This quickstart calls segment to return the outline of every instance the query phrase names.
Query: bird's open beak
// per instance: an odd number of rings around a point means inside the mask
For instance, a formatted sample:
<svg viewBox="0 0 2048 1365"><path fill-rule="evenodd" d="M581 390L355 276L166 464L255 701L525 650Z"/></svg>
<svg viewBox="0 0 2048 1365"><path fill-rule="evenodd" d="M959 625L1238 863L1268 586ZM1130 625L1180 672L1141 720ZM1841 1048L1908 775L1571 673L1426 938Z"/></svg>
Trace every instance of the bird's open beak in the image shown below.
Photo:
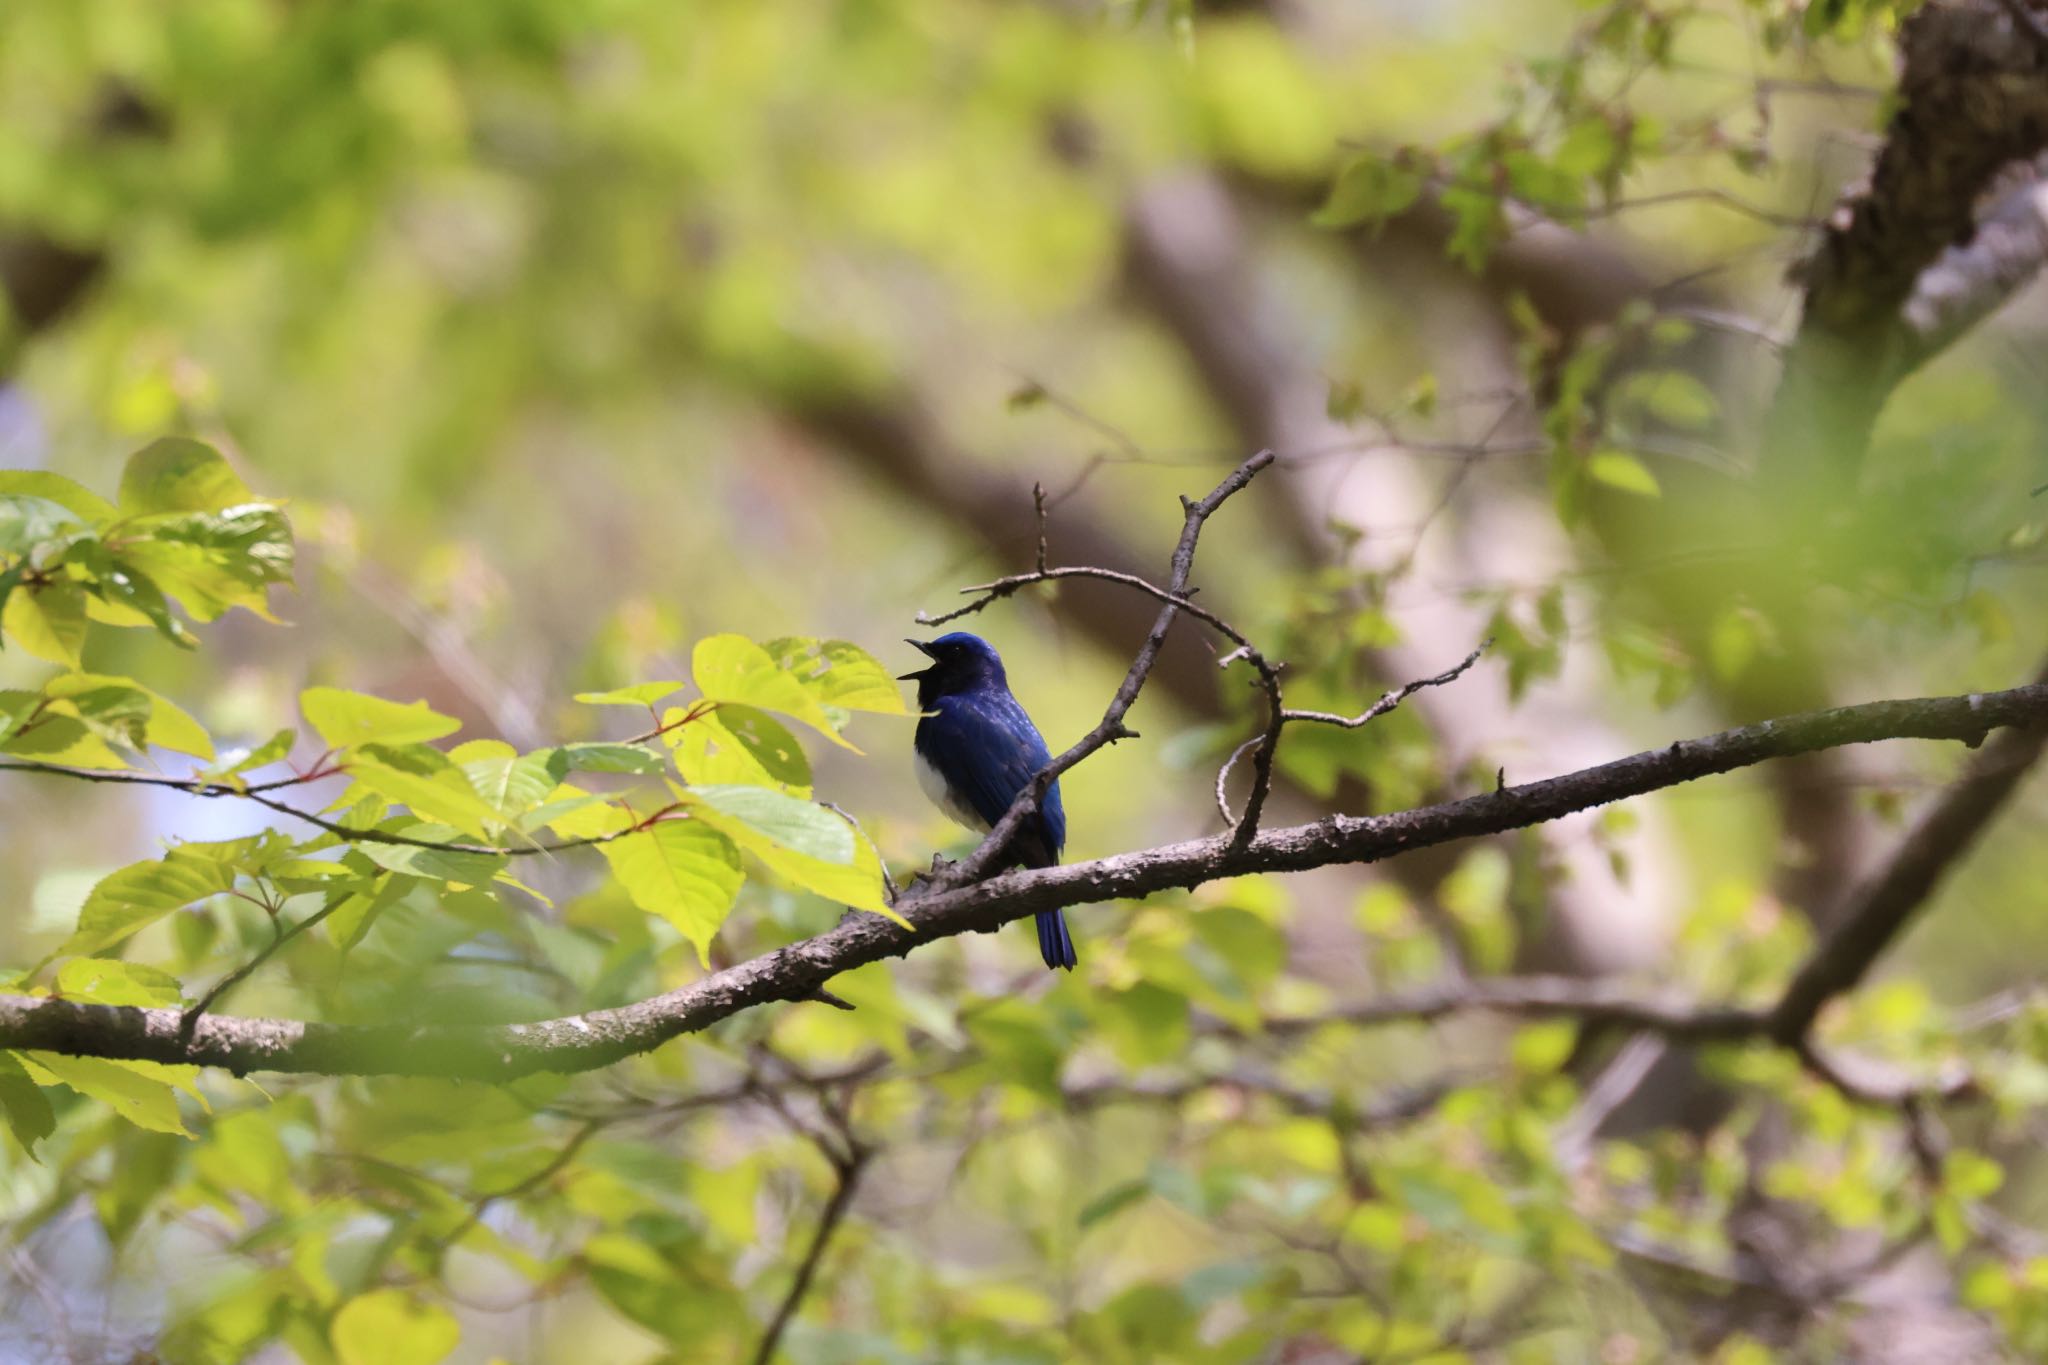
<svg viewBox="0 0 2048 1365"><path fill-rule="evenodd" d="M905 642L922 652L929 658L933 657L930 645L926 642L906 638ZM922 678L930 669L899 675L897 680L917 680Z"/></svg>

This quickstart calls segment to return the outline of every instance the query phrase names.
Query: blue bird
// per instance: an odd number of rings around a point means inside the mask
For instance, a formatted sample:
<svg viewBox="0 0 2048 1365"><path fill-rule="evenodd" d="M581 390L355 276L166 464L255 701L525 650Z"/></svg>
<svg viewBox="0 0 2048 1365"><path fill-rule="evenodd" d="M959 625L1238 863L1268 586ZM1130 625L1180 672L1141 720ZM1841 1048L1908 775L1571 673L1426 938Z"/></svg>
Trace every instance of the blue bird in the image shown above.
<svg viewBox="0 0 2048 1365"><path fill-rule="evenodd" d="M917 774L924 793L950 818L972 830L986 834L1051 758L1043 737L1009 690L1003 663L993 647L972 633L954 632L928 642L906 640L933 661L930 667L901 677L918 682L919 721L914 740ZM1024 823L1009 846L1009 856L1027 869L1055 866L1065 843L1065 820L1057 781L1049 787L1039 811ZM1072 970L1078 961L1062 910L1051 910L1035 917L1041 953L1048 967Z"/></svg>

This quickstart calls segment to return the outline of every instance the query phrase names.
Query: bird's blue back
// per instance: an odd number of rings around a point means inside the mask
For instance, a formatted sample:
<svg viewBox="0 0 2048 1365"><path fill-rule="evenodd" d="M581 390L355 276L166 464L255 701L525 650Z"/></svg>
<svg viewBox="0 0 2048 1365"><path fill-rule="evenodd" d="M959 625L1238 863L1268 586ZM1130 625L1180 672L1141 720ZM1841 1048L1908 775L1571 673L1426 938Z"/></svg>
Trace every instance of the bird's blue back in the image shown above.
<svg viewBox="0 0 2048 1365"><path fill-rule="evenodd" d="M998 822L1050 760L1049 750L1035 725L1011 693L1000 657L986 641L962 631L928 642L908 641L933 660L932 667L903 677L917 679L920 720L914 739L921 780L934 801L961 823L987 831ZM1043 868L1057 864L1065 842L1066 824L1057 780L1008 845L1009 856L1026 867ZM1041 955L1050 968L1072 970L1079 960L1062 910L1039 911L1035 917Z"/></svg>
<svg viewBox="0 0 2048 1365"><path fill-rule="evenodd" d="M926 704L915 735L916 752L936 769L953 795L976 814L985 826L996 823L1051 757L1041 734L1002 681L991 679L969 690L938 697ZM1050 866L1057 861L1065 843L1066 825L1058 782L1051 784L1035 820L1027 822L1014 847L1028 866Z"/></svg>

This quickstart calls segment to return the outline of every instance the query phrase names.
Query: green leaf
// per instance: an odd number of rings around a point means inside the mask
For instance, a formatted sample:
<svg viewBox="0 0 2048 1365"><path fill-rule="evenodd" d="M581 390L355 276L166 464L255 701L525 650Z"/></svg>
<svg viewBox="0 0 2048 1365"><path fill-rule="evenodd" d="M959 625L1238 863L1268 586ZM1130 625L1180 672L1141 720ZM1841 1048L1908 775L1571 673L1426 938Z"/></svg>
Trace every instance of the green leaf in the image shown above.
<svg viewBox="0 0 2048 1365"><path fill-rule="evenodd" d="M882 714L909 715L899 681L878 661L859 646L844 640L785 637L766 641L762 648L782 669L794 675L823 706Z"/></svg>
<svg viewBox="0 0 2048 1365"><path fill-rule="evenodd" d="M433 711L423 700L402 705L376 696L330 687L312 687L301 693L300 705L307 720L330 748L347 749L370 743L393 745L417 743L444 737L460 729L460 721Z"/></svg>
<svg viewBox="0 0 2048 1365"><path fill-rule="evenodd" d="M474 741L457 747L449 757L460 766L476 792L506 820L513 820L548 798L570 766L559 749L545 749L522 755L502 741Z"/></svg>
<svg viewBox="0 0 2048 1365"><path fill-rule="evenodd" d="M45 684L44 695L70 702L80 720L103 738L116 738L134 748L157 746L205 759L214 757L213 743L202 726L186 711L130 678L76 672L56 678Z"/></svg>
<svg viewBox="0 0 2048 1365"><path fill-rule="evenodd" d="M1941 1180L1944 1192L1956 1198L1966 1200L1982 1200L1998 1190L2005 1181L2005 1172L1998 1162L1980 1153L1961 1147L1948 1152L1943 1160Z"/></svg>
<svg viewBox="0 0 2048 1365"><path fill-rule="evenodd" d="M18 556L12 570L19 575L38 565L53 563L75 539L90 538L91 533L82 528L76 516L57 504L39 498L0 496L0 553Z"/></svg>
<svg viewBox="0 0 2048 1365"><path fill-rule="evenodd" d="M1078 1214L1077 1226L1083 1230L1107 1219L1142 1200L1153 1191L1149 1180L1140 1179L1125 1182L1110 1189L1089 1202Z"/></svg>
<svg viewBox="0 0 2048 1365"><path fill-rule="evenodd" d="M721 785L690 788L685 796L693 808L713 810L722 821L742 825L747 831L751 842L765 841L809 858L836 864L850 864L858 842L846 820L818 805L766 788L748 785Z"/></svg>
<svg viewBox="0 0 2048 1365"><path fill-rule="evenodd" d="M1605 179L1615 167L1623 148L1620 136L1605 116L1595 115L1582 120L1572 127L1560 143L1553 158L1553 164L1561 174L1578 178Z"/></svg>
<svg viewBox="0 0 2048 1365"><path fill-rule="evenodd" d="M50 764L88 768L121 769L130 766L124 758L74 716L45 714L19 726L0 746L7 753Z"/></svg>
<svg viewBox="0 0 2048 1365"><path fill-rule="evenodd" d="M743 877L735 844L705 823L695 820L669 820L599 846L617 878L637 906L670 922L696 947L701 963L708 967L708 946L730 912Z"/></svg>
<svg viewBox="0 0 2048 1365"><path fill-rule="evenodd" d="M293 581L296 554L291 528L280 508L256 502L217 513L189 513L141 518L127 528L133 535L123 551L126 562L180 602L195 619L212 620L239 606L269 620L268 587Z"/></svg>
<svg viewBox="0 0 2048 1365"><path fill-rule="evenodd" d="M742 703L794 717L846 748L859 750L839 735L833 720L810 690L795 676L781 669L774 658L761 646L735 633L707 637L696 644L692 658L693 678L705 697L717 701Z"/></svg>
<svg viewBox="0 0 2048 1365"><path fill-rule="evenodd" d="M29 570L29 563L23 558L4 570L0 570L0 622L5 620L5 605L19 587ZM0 635L0 648L4 648L4 635Z"/></svg>
<svg viewBox="0 0 2048 1365"><path fill-rule="evenodd" d="M1596 451L1587 461L1587 474L1595 481L1616 489L1645 497L1656 498L1661 496L1661 487L1652 472L1634 455L1615 449Z"/></svg>
<svg viewBox="0 0 2048 1365"><path fill-rule="evenodd" d="M55 1127L55 1113L41 1087L31 1078L15 1054L0 1051L0 1117L4 1117L9 1131L25 1152L33 1158L35 1144L52 1133Z"/></svg>
<svg viewBox="0 0 2048 1365"><path fill-rule="evenodd" d="M116 508L101 496L70 478L52 472L33 470L0 470L0 495L39 498L57 504L74 513L88 523L104 522L116 516Z"/></svg>
<svg viewBox="0 0 2048 1365"><path fill-rule="evenodd" d="M421 881L405 876L384 876L370 889L342 894L339 903L325 921L327 932L332 940L345 954L365 937L378 917L404 896L422 885Z"/></svg>
<svg viewBox="0 0 2048 1365"><path fill-rule="evenodd" d="M598 742L583 742L565 745L556 751L564 770L652 775L663 771L666 765L663 756L653 749L637 744Z"/></svg>
<svg viewBox="0 0 2048 1365"><path fill-rule="evenodd" d="M209 761L215 758L215 750L211 738L203 727L191 714L154 691L149 691L152 707L146 733L147 742L151 745Z"/></svg>
<svg viewBox="0 0 2048 1365"><path fill-rule="evenodd" d="M713 786L678 791L696 818L714 827L788 881L841 904L884 914L909 928L884 900L880 864L872 849L835 813L772 790L747 786ZM836 833L827 830L827 821L838 826Z"/></svg>
<svg viewBox="0 0 2048 1365"><path fill-rule="evenodd" d="M1580 1037L1579 1024L1570 1020L1554 1020L1527 1025L1517 1031L1511 1046L1511 1057L1515 1069L1523 1074L1544 1075L1557 1071L1570 1056Z"/></svg>
<svg viewBox="0 0 2048 1365"><path fill-rule="evenodd" d="M730 702L690 723L669 732L678 770L692 784L744 784L779 787L796 796L810 796L811 774L805 754L789 730L762 710ZM666 725L681 714L672 710L663 720Z"/></svg>
<svg viewBox="0 0 2048 1365"><path fill-rule="evenodd" d="M592 705L622 705L648 707L682 689L686 684L672 681L654 681L606 691L575 693L574 698L577 702Z"/></svg>
<svg viewBox="0 0 2048 1365"><path fill-rule="evenodd" d="M448 825L479 841L488 841L490 827L505 820L498 810L478 794L467 775L444 755L420 745L399 748L381 744L365 745L345 766L356 785L391 802L402 804L423 820Z"/></svg>
<svg viewBox="0 0 2048 1365"><path fill-rule="evenodd" d="M0 609L0 629L6 637L37 658L74 668L79 665L87 629L86 594L82 585L66 580L35 587L23 588L10 594Z"/></svg>
<svg viewBox="0 0 2048 1365"><path fill-rule="evenodd" d="M77 929L58 951L65 954L91 955L120 941L167 914L232 888L238 875L235 860L217 856L218 845L182 845L172 849L161 859L137 863L113 872L96 884L81 909ZM231 841L236 845L256 845L254 839Z"/></svg>
<svg viewBox="0 0 2048 1365"><path fill-rule="evenodd" d="M101 740L137 751L146 748L149 720L153 710L152 695L129 679L90 674L65 674L46 683L43 693L49 701L45 714L72 717Z"/></svg>
<svg viewBox="0 0 2048 1365"><path fill-rule="evenodd" d="M444 1309L396 1289L377 1289L349 1301L335 1314L330 1335L339 1365L435 1365L453 1352L462 1337L458 1321Z"/></svg>
<svg viewBox="0 0 2048 1365"><path fill-rule="evenodd" d="M528 817L528 827L544 823L555 833L565 838L596 838L628 828L633 822L633 817L606 795L585 792L566 782L552 793L547 803Z"/></svg>
<svg viewBox="0 0 2048 1365"><path fill-rule="evenodd" d="M258 500L215 448L187 437L161 438L130 457L122 477L119 492L120 512L131 514L170 512L214 512Z"/></svg>
<svg viewBox="0 0 2048 1365"><path fill-rule="evenodd" d="M132 563L133 546L127 555L116 555L98 541L81 541L66 550L62 560L87 570L94 596L88 601L88 612L96 619L120 626L151 626L172 643L191 649L197 642L182 622L175 616L153 570Z"/></svg>
<svg viewBox="0 0 2048 1365"><path fill-rule="evenodd" d="M1424 183L1422 175L1378 156L1360 156L1341 169L1324 204L1309 218L1313 226L1339 230L1363 223L1379 224L1412 206L1418 200Z"/></svg>
<svg viewBox="0 0 2048 1365"><path fill-rule="evenodd" d="M1668 425L1694 431L1706 430L1714 424L1720 406L1712 390L1698 377L1685 371L1667 369L1637 373L1623 380L1612 400L1617 409L1636 409Z"/></svg>
<svg viewBox="0 0 2048 1365"><path fill-rule="evenodd" d="M124 1064L102 1059L77 1057L38 1051L17 1054L30 1078L44 1085L59 1083L108 1106L131 1123L148 1130L190 1137L180 1114L173 1085L143 1072L148 1063ZM168 1072L172 1069L157 1067L155 1071Z"/></svg>
<svg viewBox="0 0 2048 1365"><path fill-rule="evenodd" d="M297 738L296 728L287 727L277 731L262 743L254 747L230 766L214 774L217 778L235 776L269 765L284 758L289 754Z"/></svg>
<svg viewBox="0 0 2048 1365"><path fill-rule="evenodd" d="M382 843L371 841L358 846L361 853L382 868L419 878L475 886L487 885L508 863L508 857L457 850ZM457 832L445 825L421 823L394 832L413 838L440 842L452 840Z"/></svg>
<svg viewBox="0 0 2048 1365"><path fill-rule="evenodd" d="M108 1005L156 1007L180 1005L184 997L178 980L161 970L141 964L98 958L76 958L62 964L56 976L54 993L58 996Z"/></svg>

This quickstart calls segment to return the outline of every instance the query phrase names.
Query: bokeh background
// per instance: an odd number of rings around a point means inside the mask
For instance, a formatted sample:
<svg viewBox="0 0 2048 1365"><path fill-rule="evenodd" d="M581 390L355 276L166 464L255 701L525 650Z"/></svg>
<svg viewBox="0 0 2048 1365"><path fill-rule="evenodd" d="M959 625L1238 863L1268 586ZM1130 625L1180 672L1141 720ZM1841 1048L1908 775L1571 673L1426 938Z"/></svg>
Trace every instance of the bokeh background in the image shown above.
<svg viewBox="0 0 2048 1365"><path fill-rule="evenodd" d="M1560 772L1733 723L1822 703L2011 686L2037 657L2042 302L2026 293L1900 389L1849 493L1816 518L1807 469L1760 494L1757 448L1800 295L1788 275L1884 134L1897 17L1890 5L832 0L461 4L19 0L0 9L0 462L111 487L128 452L169 430L216 441L260 492L287 499L302 553L297 592L204 629L195 655L132 631L98 640L93 666L148 679L223 735L253 743L293 720L299 689L326 682L431 704L523 747L610 732L573 692L685 674L691 642L718 631L846 637L909 670L916 614L1033 558L1040 484L1052 559L1163 575L1180 508L1257 447L1281 458L1204 536L1201 597L1288 661L1292 703L1352 711L1493 641L1478 667L1363 731L1290 733L1275 818L1394 808ZM1022 929L867 971L853 1016L788 1007L541 1100L362 1082L223 1087L196 1144L75 1120L41 1165L7 1155L0 1353L23 1360L322 1358L338 1306L382 1284L461 1325L457 1360L746 1359L834 1180L806 1137L804 1070L868 1067L848 1104L878 1153L787 1344L793 1360L1646 1360L1767 1347L1755 1322L1699 1337L1697 1303L1580 1244L1660 1200L1675 1242L1723 1251L1756 1115L1638 1139L1590 1212L1523 1131L1570 1109L1553 1035L1486 1022L1263 1035L1260 1014L1310 1014L1449 971L1622 973L1722 997L1775 982L1958 756L1895 746L1714 781L1474 848L1073 913L1083 970L1048 982ZM605 959L391 930L338 986L329 956L288 957L236 996L237 1012L303 1016L318 998L453 1016L634 998L699 970L581 866L547 868L563 935L633 947ZM1255 696L1184 623L1121 743L1065 781L1074 859L1213 831L1215 765L1256 721ZM1943 1051L1940 1012L2038 979L2041 800L2030 793L1938 897L1848 1018L1920 1060ZM0 784L0 945L24 965L60 941L93 878L173 838L258 828L233 806L16 780ZM1148 600L1072 583L975 617L1056 750L1094 723L1153 613ZM870 716L818 764L819 792L857 812L899 872L966 846L914 789L907 722ZM1811 1122L1818 1145L1773 1192L1879 1238L1911 1224L1907 1155ZM427 1172L467 1201L564 1148L577 1114L641 1106L537 1185L484 1211L493 1246L435 1247L451 1226L409 1176L321 1159L332 1148ZM785 895L735 919L727 960L832 923L832 908ZM234 1122L275 1128L278 1187L230 1193ZM1382 1135L1359 1117L1450 1071L1457 1104ZM2023 1113L1980 1137L2009 1157L2009 1217L2039 1207ZM1693 1113L1703 1081L1690 1072L1643 1090L1630 1133ZM800 1113L681 1100L765 1074ZM260 936L226 908L195 962ZM9 653L0 680L31 686L47 666ZM1857 1316L1826 1304L1804 1350Z"/></svg>

